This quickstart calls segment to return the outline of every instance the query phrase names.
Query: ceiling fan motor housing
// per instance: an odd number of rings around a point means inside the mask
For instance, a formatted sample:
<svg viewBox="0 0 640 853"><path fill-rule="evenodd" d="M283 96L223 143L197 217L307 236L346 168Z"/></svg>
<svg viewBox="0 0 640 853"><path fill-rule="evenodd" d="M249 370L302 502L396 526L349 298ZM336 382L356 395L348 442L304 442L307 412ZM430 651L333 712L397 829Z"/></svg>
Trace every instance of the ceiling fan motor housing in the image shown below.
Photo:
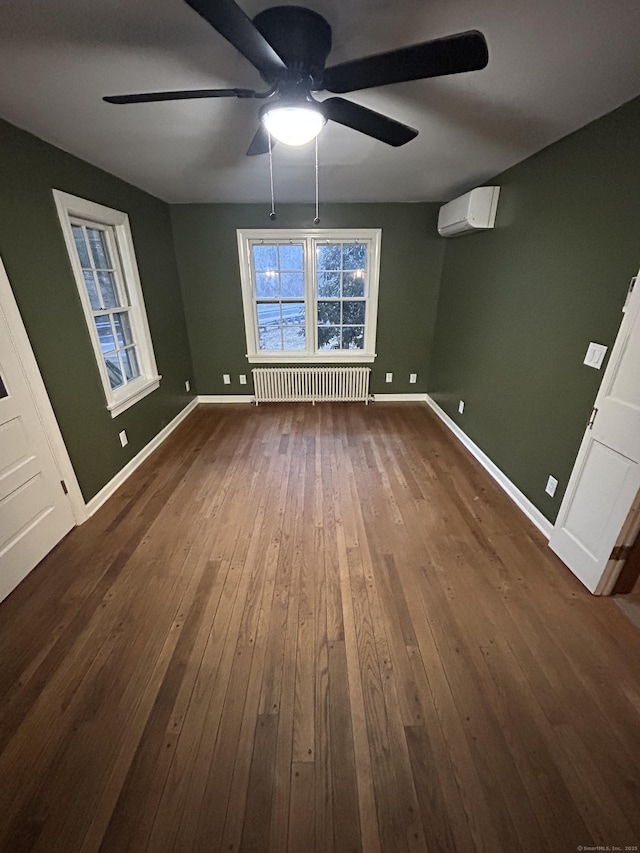
<svg viewBox="0 0 640 853"><path fill-rule="evenodd" d="M253 18L253 24L269 43L285 63L288 70L310 80L312 88L320 88L326 61L331 49L332 37L331 27L322 16L304 7L292 6L279 6L264 10ZM270 84L277 82L278 78L262 76Z"/></svg>

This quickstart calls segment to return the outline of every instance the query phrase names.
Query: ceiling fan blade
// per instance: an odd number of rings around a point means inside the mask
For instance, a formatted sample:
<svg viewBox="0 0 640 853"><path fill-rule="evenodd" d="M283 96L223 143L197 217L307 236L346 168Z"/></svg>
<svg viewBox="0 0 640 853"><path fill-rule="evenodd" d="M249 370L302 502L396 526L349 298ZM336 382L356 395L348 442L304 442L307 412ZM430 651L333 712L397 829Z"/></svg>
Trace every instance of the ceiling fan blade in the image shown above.
<svg viewBox="0 0 640 853"><path fill-rule="evenodd" d="M341 98L329 98L322 102L322 107L326 118L351 128L392 146L399 147L409 142L418 135L418 131L379 113Z"/></svg>
<svg viewBox="0 0 640 853"><path fill-rule="evenodd" d="M103 97L104 102L115 104L124 104L179 100L210 98L225 98L229 97L242 98L254 98L258 94L253 90L233 88L235 89L211 89L145 93Z"/></svg>
<svg viewBox="0 0 640 853"><path fill-rule="evenodd" d="M247 156L253 156L269 153L269 143L268 132L266 128L261 122L259 127L247 151ZM276 145L276 140L272 138L271 143L271 149Z"/></svg>
<svg viewBox="0 0 640 853"><path fill-rule="evenodd" d="M187 4L197 12L255 66L265 79L271 80L287 68L285 63L251 21L233 0L186 0Z"/></svg>
<svg viewBox="0 0 640 853"><path fill-rule="evenodd" d="M336 65L325 70L322 87L329 92L345 93L373 87L483 69L488 64L488 49L483 33L473 30L438 39Z"/></svg>

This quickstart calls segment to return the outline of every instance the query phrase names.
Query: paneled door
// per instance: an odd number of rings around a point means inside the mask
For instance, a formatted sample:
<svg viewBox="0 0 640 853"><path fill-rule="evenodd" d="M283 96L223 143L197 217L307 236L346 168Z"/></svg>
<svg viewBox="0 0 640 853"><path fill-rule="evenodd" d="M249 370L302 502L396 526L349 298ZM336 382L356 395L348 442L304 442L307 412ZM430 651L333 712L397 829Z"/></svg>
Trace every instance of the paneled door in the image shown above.
<svg viewBox="0 0 640 853"><path fill-rule="evenodd" d="M640 283L629 294L622 323L612 351L558 516L549 545L591 592L603 592L603 574L618 536L640 487Z"/></svg>
<svg viewBox="0 0 640 853"><path fill-rule="evenodd" d="M61 482L62 478L38 408L24 358L25 341L16 335L16 322L19 318L3 265L0 260L0 601L5 598L76 523L71 502Z"/></svg>

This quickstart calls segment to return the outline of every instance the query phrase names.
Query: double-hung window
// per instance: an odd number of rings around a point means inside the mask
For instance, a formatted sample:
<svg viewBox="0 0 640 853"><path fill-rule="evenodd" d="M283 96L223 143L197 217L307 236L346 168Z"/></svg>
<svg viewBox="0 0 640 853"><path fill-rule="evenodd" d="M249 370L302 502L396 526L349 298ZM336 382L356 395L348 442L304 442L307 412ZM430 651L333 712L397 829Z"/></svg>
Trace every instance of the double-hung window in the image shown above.
<svg viewBox="0 0 640 853"><path fill-rule="evenodd" d="M159 381L137 268L128 218L124 213L54 190L54 197L85 315L104 389L108 409L114 417L158 387Z"/></svg>
<svg viewBox="0 0 640 853"><path fill-rule="evenodd" d="M247 357L251 363L334 362L372 362L375 357L378 282L381 233L379 229L353 229L304 231L272 229L264 231L242 230L237 231L247 344Z"/></svg>

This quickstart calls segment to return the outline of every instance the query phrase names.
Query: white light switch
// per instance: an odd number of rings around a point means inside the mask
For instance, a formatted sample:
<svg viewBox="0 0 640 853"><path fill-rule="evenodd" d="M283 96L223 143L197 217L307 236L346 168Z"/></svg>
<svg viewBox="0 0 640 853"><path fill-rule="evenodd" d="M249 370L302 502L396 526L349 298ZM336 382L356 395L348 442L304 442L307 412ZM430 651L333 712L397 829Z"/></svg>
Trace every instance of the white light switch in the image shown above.
<svg viewBox="0 0 640 853"><path fill-rule="evenodd" d="M607 351L608 347L592 342L590 342L588 350L583 363L588 366L592 367L596 369L600 369Z"/></svg>

